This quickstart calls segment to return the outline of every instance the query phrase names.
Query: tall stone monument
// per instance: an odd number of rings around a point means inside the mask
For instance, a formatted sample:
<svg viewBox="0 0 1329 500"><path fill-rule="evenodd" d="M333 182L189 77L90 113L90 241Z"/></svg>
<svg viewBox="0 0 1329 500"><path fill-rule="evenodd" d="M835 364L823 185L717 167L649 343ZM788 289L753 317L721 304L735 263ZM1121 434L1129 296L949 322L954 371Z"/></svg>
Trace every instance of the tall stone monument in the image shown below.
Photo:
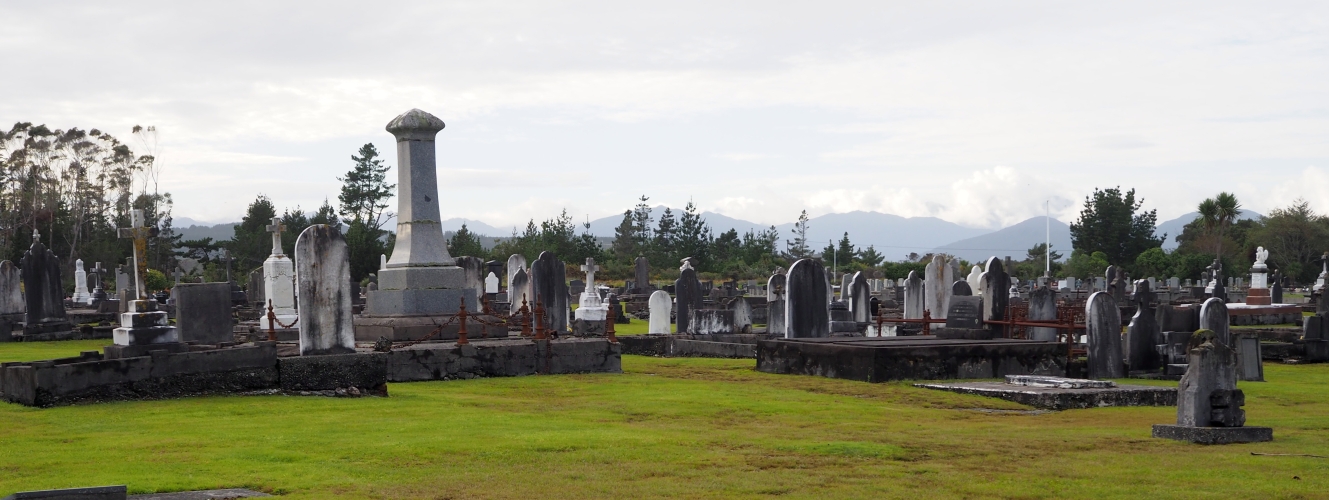
<svg viewBox="0 0 1329 500"><path fill-rule="evenodd" d="M587 258L586 263L579 268L585 273L586 278L585 290L579 295L579 305L575 313L576 319L587 321L603 321L607 318L608 307L602 300L595 288L595 273L600 269L593 258Z"/></svg>
<svg viewBox="0 0 1329 500"><path fill-rule="evenodd" d="M1269 255L1269 251L1262 247L1257 247L1256 254L1256 260L1250 271L1251 283L1247 291L1247 295L1245 303L1249 305L1270 305L1274 303L1269 285L1268 274L1269 270L1266 261Z"/></svg>
<svg viewBox="0 0 1329 500"><path fill-rule="evenodd" d="M277 323L272 327L280 329L285 325L292 325L298 316L295 300L295 277L294 262L285 254L281 244L281 234L286 228L281 223L279 217L273 217L270 225L265 228L272 233L272 247L270 255L263 263L263 297L271 302ZM269 328L268 321L266 317L267 303L261 305L265 315L259 321L261 329Z"/></svg>
<svg viewBox="0 0 1329 500"><path fill-rule="evenodd" d="M152 235L153 228L145 227L145 219L143 210L131 210L131 228L120 228L118 233L121 238L132 239L134 249L132 269L135 293L126 295L127 302L121 306L126 311L121 313L121 326L113 331L113 342L119 346L135 346L153 344L180 343L179 333L176 327L169 326L167 312L158 310L156 301L149 298L145 286L147 267L147 238Z"/></svg>
<svg viewBox="0 0 1329 500"><path fill-rule="evenodd" d="M398 202L396 239L393 253L378 275L378 290L369 292L364 315L356 319L358 332L364 340L377 340L380 336L392 340L414 340L427 334L447 319L442 316L455 315L464 299L470 312L478 311L479 289L467 288L465 272L449 254L442 229L437 171L435 136L446 126L439 118L418 109L413 109L393 119L385 129L394 136L397 146ZM310 305L302 294L302 306Z"/></svg>
<svg viewBox="0 0 1329 500"><path fill-rule="evenodd" d="M355 352L355 335L353 321L349 253L345 240L338 227L318 223L305 229L298 238L295 247L299 293L302 303L298 311L299 346L301 355L344 354Z"/></svg>
<svg viewBox="0 0 1329 500"><path fill-rule="evenodd" d="M86 305L91 303L91 295L88 288L87 275L82 259L75 260L75 288L71 300L76 305Z"/></svg>

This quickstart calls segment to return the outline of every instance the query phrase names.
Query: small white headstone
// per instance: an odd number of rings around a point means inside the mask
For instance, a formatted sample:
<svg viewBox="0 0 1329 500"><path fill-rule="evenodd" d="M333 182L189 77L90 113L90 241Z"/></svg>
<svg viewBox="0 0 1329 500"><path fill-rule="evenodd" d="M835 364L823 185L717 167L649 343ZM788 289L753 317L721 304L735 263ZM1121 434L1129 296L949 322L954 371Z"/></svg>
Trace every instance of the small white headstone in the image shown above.
<svg viewBox="0 0 1329 500"><path fill-rule="evenodd" d="M485 294L497 294L499 291L499 279L494 272L490 272L485 279Z"/></svg>
<svg viewBox="0 0 1329 500"><path fill-rule="evenodd" d="M649 313L649 322L648 333L655 334L666 334L671 333L671 320L672 300L667 292L662 290L658 290L652 293L648 301Z"/></svg>

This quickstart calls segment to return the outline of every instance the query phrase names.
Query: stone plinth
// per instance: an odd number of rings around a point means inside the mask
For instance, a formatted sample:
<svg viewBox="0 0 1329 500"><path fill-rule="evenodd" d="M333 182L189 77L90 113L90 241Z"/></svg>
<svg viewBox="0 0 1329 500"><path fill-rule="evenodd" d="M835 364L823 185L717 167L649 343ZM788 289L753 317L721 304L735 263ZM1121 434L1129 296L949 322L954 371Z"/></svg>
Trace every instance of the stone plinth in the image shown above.
<svg viewBox="0 0 1329 500"><path fill-rule="evenodd" d="M1165 424L1154 424L1152 430L1152 437L1169 439L1209 445L1260 442L1273 441L1273 430L1269 427L1193 427Z"/></svg>
<svg viewBox="0 0 1329 500"><path fill-rule="evenodd" d="M113 331L113 340L116 345L125 346L155 344L176 343L180 342L179 332L176 327L169 326L167 312L156 310L156 302L146 300L134 300L127 303L128 311L120 314L120 320L121 326Z"/></svg>
<svg viewBox="0 0 1329 500"><path fill-rule="evenodd" d="M1248 291L1245 304L1255 306L1265 306L1273 304L1271 292L1269 288L1250 288Z"/></svg>

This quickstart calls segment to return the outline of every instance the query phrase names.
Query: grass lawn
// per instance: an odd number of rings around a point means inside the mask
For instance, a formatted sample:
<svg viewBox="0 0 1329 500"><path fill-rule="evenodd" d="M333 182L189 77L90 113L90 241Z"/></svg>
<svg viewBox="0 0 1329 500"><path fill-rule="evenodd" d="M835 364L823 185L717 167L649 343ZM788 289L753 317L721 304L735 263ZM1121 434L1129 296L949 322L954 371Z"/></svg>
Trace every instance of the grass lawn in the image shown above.
<svg viewBox="0 0 1329 500"><path fill-rule="evenodd" d="M756 373L753 360L671 359L623 356L624 373L390 384L391 397L352 399L283 396L211 397L38 409L0 403L0 496L17 490L126 483L133 493L242 486L297 498L690 498L779 496L791 498L976 497L1100 497L1141 498L1324 497L1329 494L1329 459L1254 455L1250 452L1329 455L1329 365L1266 365L1267 383L1245 383L1249 424L1275 427L1273 443L1207 447L1149 438L1151 424L1175 421L1175 408L1113 408L1041 413L1004 401L913 388L905 383L872 384L811 377ZM0 344L0 359L65 356L98 343Z"/></svg>

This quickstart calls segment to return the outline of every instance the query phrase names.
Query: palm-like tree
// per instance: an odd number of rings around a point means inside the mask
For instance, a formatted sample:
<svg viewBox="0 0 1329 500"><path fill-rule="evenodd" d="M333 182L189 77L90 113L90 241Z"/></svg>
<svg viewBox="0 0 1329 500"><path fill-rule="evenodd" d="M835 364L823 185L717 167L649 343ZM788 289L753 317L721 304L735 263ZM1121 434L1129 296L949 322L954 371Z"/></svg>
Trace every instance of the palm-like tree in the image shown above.
<svg viewBox="0 0 1329 500"><path fill-rule="evenodd" d="M1225 236L1227 227L1236 221L1240 214L1241 206L1235 195L1227 192L1220 192L1216 197L1206 199L1199 204L1197 208L1204 225L1207 234L1216 236L1216 258L1221 258L1221 250L1223 237Z"/></svg>

